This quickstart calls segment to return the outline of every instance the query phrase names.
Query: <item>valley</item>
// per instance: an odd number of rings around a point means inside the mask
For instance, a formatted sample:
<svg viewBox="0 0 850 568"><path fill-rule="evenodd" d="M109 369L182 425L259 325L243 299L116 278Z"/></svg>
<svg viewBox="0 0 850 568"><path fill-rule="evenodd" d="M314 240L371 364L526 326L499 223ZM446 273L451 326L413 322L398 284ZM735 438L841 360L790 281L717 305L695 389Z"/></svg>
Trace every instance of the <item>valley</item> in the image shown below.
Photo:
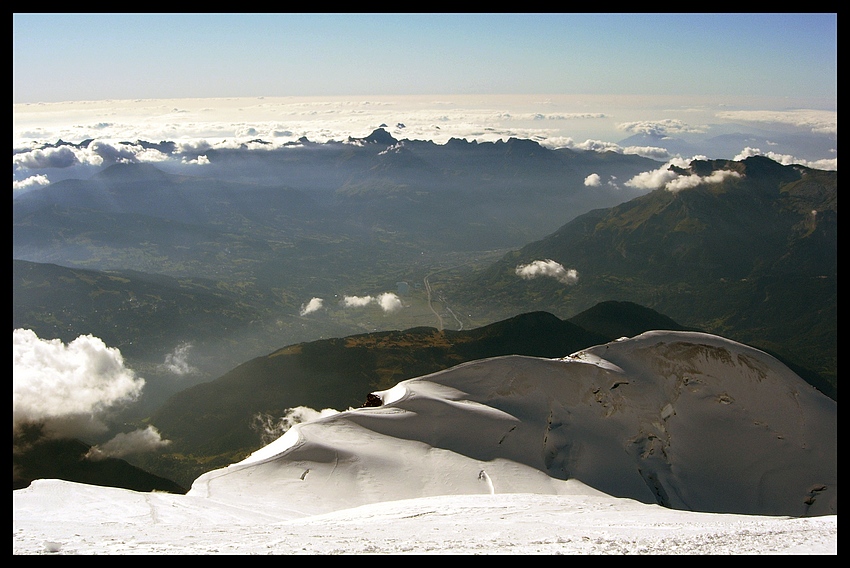
<svg viewBox="0 0 850 568"><path fill-rule="evenodd" d="M768 351L832 399L837 399L837 174L760 159L693 161L689 169L671 167L666 175L694 181L689 189L588 188L582 181L593 173L624 181L662 166L656 161L619 154L546 149L527 139L493 143L399 141L380 131L342 143L310 144L270 151L209 151L210 168L200 177L136 163L107 164L89 180L65 180L13 200L13 329L31 329L41 338L69 341L89 333L118 349L145 384L144 395L112 418L112 430L87 443L102 443L117 431L153 425L174 443L166 454L133 456L133 463L184 485L212 466L230 464L263 444L262 433L252 428L258 416L275 421L291 407L334 408L360 405L370 391L480 357L521 353L551 358L653 328L643 324L597 333L598 322L585 316L607 305L636 306L662 318L668 327L711 332ZM553 343L557 327L581 315L584 341ZM500 328L498 348L462 350L460 344ZM503 327L523 315L547 313L543 327ZM266 387L231 382L247 373ZM615 329L629 316L624 312L610 317Z"/></svg>

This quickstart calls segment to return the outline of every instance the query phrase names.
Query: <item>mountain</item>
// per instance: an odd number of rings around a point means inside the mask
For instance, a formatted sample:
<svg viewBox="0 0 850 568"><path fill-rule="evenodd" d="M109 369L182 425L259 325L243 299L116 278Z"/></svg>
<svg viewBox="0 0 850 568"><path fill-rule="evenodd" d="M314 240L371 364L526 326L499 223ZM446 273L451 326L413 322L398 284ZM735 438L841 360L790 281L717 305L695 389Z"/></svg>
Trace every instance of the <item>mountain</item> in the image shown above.
<svg viewBox="0 0 850 568"><path fill-rule="evenodd" d="M690 331L700 331L695 329L688 329L670 318L653 310L631 302L622 302L610 300L602 302L572 317L568 321L590 331L612 339L624 337L632 337L651 330Z"/></svg>
<svg viewBox="0 0 850 568"><path fill-rule="evenodd" d="M195 365L217 375L284 344L382 329L403 329L435 323L434 309L417 283L448 266L473 266L496 254L545 236L575 216L601 206L611 206L636 193L604 187L588 189L583 182L589 174L626 179L659 166L656 161L631 155L547 149L533 141L516 139L483 143L453 140L446 144L395 138L382 128L363 138L317 143L305 139L282 147L204 149L205 165L106 163L87 179L65 179L13 198L13 260L103 272L134 271L133 280L143 274L175 278L183 288L189 280L244 307L248 328L240 318L224 323L233 312L225 305L215 323L205 318L202 333L188 332L179 341L195 345ZM106 308L98 303L115 295L103 295L77 305L68 301L55 277L41 290L19 289L21 302L30 303L29 293L40 296L42 305L61 306L63 339L94 332L87 323L101 319ZM412 283L405 310L366 319L333 308L331 297L376 295L396 288L398 282ZM161 346L137 335L129 361L146 365L165 356ZM299 318L299 307L314 297L325 299L326 310L310 318ZM129 328L170 326L166 321L131 321L131 311L122 313ZM530 310L521 308L485 320L470 318L465 326L479 326ZM176 323L176 329L192 328L189 315L195 308L181 308L187 317ZM161 142L153 146L167 152L173 143Z"/></svg>
<svg viewBox="0 0 850 568"><path fill-rule="evenodd" d="M403 382L375 394L381 405L342 412L293 426L280 438L236 464L200 475L187 495L270 514L313 515L387 501L445 495L524 493L570 495L575 481L612 496L688 511L767 515L813 516L837 514L837 404L816 390L775 359L756 349L713 335L695 332L651 331L632 338L598 345L558 359L513 355L478 360Z"/></svg>
<svg viewBox="0 0 850 568"><path fill-rule="evenodd" d="M761 156L738 161L693 161L689 167L672 173L701 183L678 191L660 189L611 208L594 210L574 219L547 237L505 255L501 260L472 274L433 284L441 293L471 311L486 311L495 306L505 309L533 306L566 318L605 300L629 301L657 310L687 327L714 333L776 353L786 360L816 371L831 388L837 389L837 172L782 165ZM528 281L517 277L516 266L550 258L579 273L575 285L567 286L550 277Z"/></svg>
<svg viewBox="0 0 850 568"><path fill-rule="evenodd" d="M162 472L187 484L211 464L226 464L243 457L267 441L263 419L279 420L295 407L344 409L363 405L371 391L390 387L400 380L435 372L467 361L509 354L546 357L558 357L610 339L544 312L521 315L475 329L458 331L421 327L400 331L376 332L294 344L244 363L211 382L196 385L173 395L146 420L155 426L164 438L171 440L171 453L145 463L148 469ZM197 456L201 462L200 466L190 461L180 462L182 454Z"/></svg>
<svg viewBox="0 0 850 568"><path fill-rule="evenodd" d="M42 439L13 447L13 490L28 487L35 479L60 479L73 482L108 487L117 487L141 492L160 491L183 494L187 490L171 480L152 474L133 465L122 459L111 457L95 460L85 458L91 447L79 440L65 439Z"/></svg>

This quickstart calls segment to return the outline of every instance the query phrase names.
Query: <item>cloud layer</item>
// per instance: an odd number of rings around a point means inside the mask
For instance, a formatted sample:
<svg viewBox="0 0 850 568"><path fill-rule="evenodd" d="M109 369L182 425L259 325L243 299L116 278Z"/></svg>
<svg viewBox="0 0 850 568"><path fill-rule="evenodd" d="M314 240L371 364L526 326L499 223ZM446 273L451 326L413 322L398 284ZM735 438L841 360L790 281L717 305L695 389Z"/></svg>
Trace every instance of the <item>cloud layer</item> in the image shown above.
<svg viewBox="0 0 850 568"><path fill-rule="evenodd" d="M199 169L210 163L205 153L211 149L240 147L259 150L277 149L306 137L315 143L361 137L382 126L398 139L429 140L442 145L453 137L486 143L514 137L536 141L545 147L639 155L661 161L681 156L652 145L622 145L623 133L687 138L693 145L717 132L718 123L751 124L758 128L794 129L801 136L833 137L832 155L810 156L811 162L793 158L795 150L786 146L782 154L793 162L825 169L837 169L837 112L824 110L737 110L719 102L714 105L686 105L684 100L670 99L670 108L662 109L660 100L651 110L627 98L506 96L477 97L455 96L445 98L406 97L322 98L260 98L98 101L13 105L13 195L70 177L89 177L99 166L120 161L161 163ZM169 146L130 141L171 141ZM599 109L577 111L590 105ZM729 153L745 150L743 145Z"/></svg>

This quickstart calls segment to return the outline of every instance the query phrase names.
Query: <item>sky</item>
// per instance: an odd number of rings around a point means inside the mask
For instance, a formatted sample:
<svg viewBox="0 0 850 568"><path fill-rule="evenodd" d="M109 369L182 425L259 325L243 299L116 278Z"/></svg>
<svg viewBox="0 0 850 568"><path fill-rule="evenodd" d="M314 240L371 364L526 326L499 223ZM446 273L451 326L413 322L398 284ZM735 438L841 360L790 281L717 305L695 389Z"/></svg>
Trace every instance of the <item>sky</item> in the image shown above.
<svg viewBox="0 0 850 568"><path fill-rule="evenodd" d="M462 554L837 554L837 405L769 355L750 347L709 334L655 331L589 348L558 359L511 356L476 361L406 381L376 393L380 406L345 410L301 411L281 436L238 463L199 475L188 494L146 493L53 480L36 480L29 488L13 491L13 553L18 554Z"/></svg>
<svg viewBox="0 0 850 568"><path fill-rule="evenodd" d="M766 97L809 102L809 106L834 110L837 100L837 14L691 13L587 14L536 13L408 14L362 13L320 14L13 14L13 103L146 98L152 99L234 97L508 94Z"/></svg>

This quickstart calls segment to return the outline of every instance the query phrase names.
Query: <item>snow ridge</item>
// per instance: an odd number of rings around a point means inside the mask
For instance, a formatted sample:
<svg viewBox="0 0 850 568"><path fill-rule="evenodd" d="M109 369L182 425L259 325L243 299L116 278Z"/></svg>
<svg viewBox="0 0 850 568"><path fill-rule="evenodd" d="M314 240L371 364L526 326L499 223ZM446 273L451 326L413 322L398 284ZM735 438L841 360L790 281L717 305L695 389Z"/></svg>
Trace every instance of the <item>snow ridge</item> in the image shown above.
<svg viewBox="0 0 850 568"><path fill-rule="evenodd" d="M188 495L202 495L224 503L240 503L259 511L284 509L316 514L379 502L444 495L526 493L557 495L571 494L574 479L607 495L683 510L748 514L805 516L837 513L837 404L814 389L775 359L756 349L706 333L656 331L584 350L557 360L512 355L476 361L407 381L377 394L385 403L380 407L351 410L294 427L285 436L238 464L200 476Z"/></svg>

